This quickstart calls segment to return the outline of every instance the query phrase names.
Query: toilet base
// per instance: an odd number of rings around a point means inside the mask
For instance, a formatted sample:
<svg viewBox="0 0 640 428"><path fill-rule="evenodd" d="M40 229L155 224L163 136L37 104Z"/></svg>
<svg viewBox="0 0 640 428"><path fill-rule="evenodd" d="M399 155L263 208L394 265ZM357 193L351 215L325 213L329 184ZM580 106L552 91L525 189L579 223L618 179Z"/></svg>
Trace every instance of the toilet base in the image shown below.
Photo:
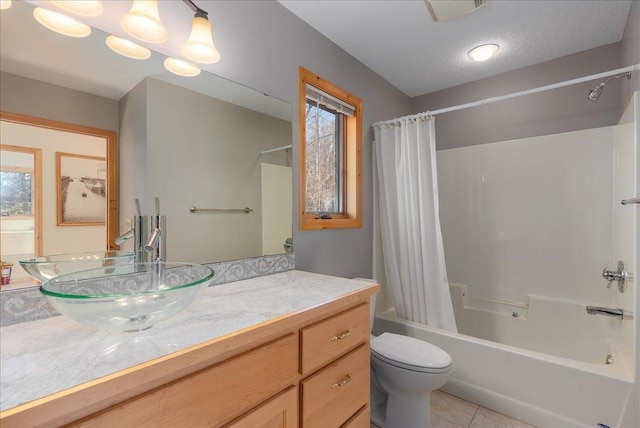
<svg viewBox="0 0 640 428"><path fill-rule="evenodd" d="M382 407L371 407L371 414L370 419L372 423L381 428L385 428L385 406L380 406Z"/></svg>
<svg viewBox="0 0 640 428"><path fill-rule="evenodd" d="M379 407L371 407L371 422L381 428L428 428L431 426L430 421L430 397L394 397L388 396L386 404Z"/></svg>
<svg viewBox="0 0 640 428"><path fill-rule="evenodd" d="M380 428L428 428L431 426L430 421L430 395L424 396L396 396L388 395L385 414L384 425Z"/></svg>

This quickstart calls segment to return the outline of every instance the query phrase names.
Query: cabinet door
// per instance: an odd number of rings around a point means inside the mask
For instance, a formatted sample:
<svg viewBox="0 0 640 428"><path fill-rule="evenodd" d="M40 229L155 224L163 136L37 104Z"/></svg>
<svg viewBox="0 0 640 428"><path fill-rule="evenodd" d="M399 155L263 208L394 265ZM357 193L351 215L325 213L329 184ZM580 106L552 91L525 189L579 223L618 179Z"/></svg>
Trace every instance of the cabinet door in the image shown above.
<svg viewBox="0 0 640 428"><path fill-rule="evenodd" d="M296 335L292 333L279 339L156 389L69 425L69 427L130 427L143 428L220 426L247 411L256 405L295 383L298 360Z"/></svg>
<svg viewBox="0 0 640 428"><path fill-rule="evenodd" d="M229 424L224 428L296 428L298 423L298 411L297 407L298 399L298 391L296 387L291 387L269 401Z"/></svg>
<svg viewBox="0 0 640 428"><path fill-rule="evenodd" d="M338 427L345 423L369 401L370 363L370 347L365 344L301 382L302 387L301 402L302 410L301 414L303 427L308 428L321 428Z"/></svg>

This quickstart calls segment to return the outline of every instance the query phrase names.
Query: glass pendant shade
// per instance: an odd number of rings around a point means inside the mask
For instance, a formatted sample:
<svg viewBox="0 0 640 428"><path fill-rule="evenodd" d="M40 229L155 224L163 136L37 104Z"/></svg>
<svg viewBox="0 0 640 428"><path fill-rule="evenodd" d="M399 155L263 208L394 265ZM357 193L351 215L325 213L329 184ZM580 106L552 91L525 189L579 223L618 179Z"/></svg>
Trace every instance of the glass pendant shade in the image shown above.
<svg viewBox="0 0 640 428"><path fill-rule="evenodd" d="M12 4L11 0L0 0L0 10L5 10L10 8Z"/></svg>
<svg viewBox="0 0 640 428"><path fill-rule="evenodd" d="M209 64L218 62L220 59L220 54L213 44L211 26L211 24L206 17L196 15L193 20L191 34L187 42L183 45L182 54L187 58L196 62Z"/></svg>
<svg viewBox="0 0 640 428"><path fill-rule="evenodd" d="M199 75L201 71L200 69L184 61L178 59L172 58L168 58L164 60L164 65L167 70L177 75L185 77L193 77Z"/></svg>
<svg viewBox="0 0 640 428"><path fill-rule="evenodd" d="M55 5L68 12L83 16L93 17L101 14L103 10L103 6L101 0L52 0L51 2Z"/></svg>
<svg viewBox="0 0 640 428"><path fill-rule="evenodd" d="M89 36L91 33L91 29L89 26L79 22L63 14L38 7L37 7L33 11L34 16L37 21L48 29L67 36L80 38Z"/></svg>
<svg viewBox="0 0 640 428"><path fill-rule="evenodd" d="M131 10L126 14L122 16L121 21L122 26L128 34L142 41L150 43L162 43L168 39L168 30L161 22L159 16L157 0L134 0Z"/></svg>
<svg viewBox="0 0 640 428"><path fill-rule="evenodd" d="M106 42L107 46L115 52L126 57L134 59L139 59L141 60L149 58L151 55L151 51L147 48L134 43L128 40L117 37L113 35L111 35L106 38Z"/></svg>

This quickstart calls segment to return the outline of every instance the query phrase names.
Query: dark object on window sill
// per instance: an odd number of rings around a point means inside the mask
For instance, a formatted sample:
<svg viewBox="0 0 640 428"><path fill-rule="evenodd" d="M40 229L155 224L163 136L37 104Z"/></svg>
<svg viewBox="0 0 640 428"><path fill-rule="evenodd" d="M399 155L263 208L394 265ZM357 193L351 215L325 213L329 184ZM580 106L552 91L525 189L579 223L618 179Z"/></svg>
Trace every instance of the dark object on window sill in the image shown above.
<svg viewBox="0 0 640 428"><path fill-rule="evenodd" d="M319 219L332 219L332 218L331 214L323 212L321 212L314 218Z"/></svg>

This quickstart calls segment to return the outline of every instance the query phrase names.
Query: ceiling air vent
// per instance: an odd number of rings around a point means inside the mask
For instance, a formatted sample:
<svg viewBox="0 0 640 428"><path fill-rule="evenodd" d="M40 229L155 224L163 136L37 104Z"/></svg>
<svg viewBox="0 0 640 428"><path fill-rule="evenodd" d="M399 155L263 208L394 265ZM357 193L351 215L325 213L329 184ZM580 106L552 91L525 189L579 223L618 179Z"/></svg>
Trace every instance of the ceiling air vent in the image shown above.
<svg viewBox="0 0 640 428"><path fill-rule="evenodd" d="M432 17L435 22L443 22L458 18L459 17L475 10L484 4L486 0L424 0Z"/></svg>

